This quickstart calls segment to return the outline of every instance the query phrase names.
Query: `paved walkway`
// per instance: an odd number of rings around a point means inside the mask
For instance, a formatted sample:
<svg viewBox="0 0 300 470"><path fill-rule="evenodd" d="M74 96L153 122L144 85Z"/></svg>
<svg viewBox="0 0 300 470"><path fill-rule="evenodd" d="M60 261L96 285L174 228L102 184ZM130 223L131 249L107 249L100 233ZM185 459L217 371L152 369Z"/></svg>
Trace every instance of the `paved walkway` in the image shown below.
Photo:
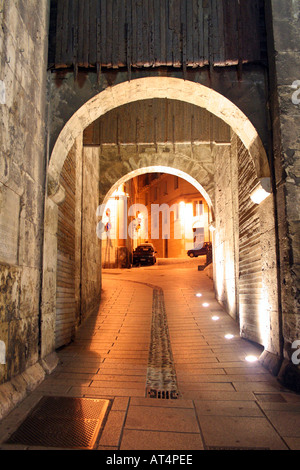
<svg viewBox="0 0 300 470"><path fill-rule="evenodd" d="M43 395L103 398L110 399L112 404L97 446L98 450L182 450L247 449L300 450L300 396L282 387L258 362L249 363L244 360L247 355L260 356L261 349L240 337L237 326L214 299L211 280L194 263L156 266L126 270L106 270L103 275L103 296L99 311L92 315L79 331L75 342L59 352L61 364L35 391L4 420L0 427L0 443L11 434ZM160 389L178 393L178 399L152 398ZM3 443L1 449L12 448ZM233 336L228 339L224 336L229 334ZM159 357L163 359L160 368Z"/></svg>

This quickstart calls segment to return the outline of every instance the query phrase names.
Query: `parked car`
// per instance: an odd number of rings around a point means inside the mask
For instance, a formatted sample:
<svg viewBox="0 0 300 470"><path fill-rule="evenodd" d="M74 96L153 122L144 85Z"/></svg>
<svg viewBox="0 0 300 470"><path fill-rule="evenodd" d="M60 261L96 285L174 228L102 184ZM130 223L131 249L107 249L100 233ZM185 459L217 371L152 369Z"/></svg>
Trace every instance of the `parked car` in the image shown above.
<svg viewBox="0 0 300 470"><path fill-rule="evenodd" d="M204 255L207 255L212 249L212 243L210 242L205 242L192 249L187 251L187 255L192 258Z"/></svg>
<svg viewBox="0 0 300 470"><path fill-rule="evenodd" d="M136 265L154 265L156 262L156 252L154 247L153 244L149 243L145 243L140 245L133 251L133 260L132 264L135 266Z"/></svg>

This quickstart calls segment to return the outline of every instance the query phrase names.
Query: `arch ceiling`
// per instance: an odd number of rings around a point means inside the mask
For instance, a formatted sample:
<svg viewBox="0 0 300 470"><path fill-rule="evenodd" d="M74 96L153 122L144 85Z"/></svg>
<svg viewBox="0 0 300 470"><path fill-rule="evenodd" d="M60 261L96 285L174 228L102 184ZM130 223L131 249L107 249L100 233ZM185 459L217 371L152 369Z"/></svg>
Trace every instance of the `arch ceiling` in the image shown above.
<svg viewBox="0 0 300 470"><path fill-rule="evenodd" d="M56 142L51 155L48 172L50 187L58 187L59 176L66 158L76 138L80 136L87 127L103 115L117 107L136 101L158 98L183 101L203 108L222 120L231 127L232 131L240 138L253 160L258 178L269 177L269 167L266 153L258 133L250 121L240 109L226 98L213 90L200 84L172 77L145 77L122 83L108 88L91 99L80 108L68 121L61 132ZM49 196L51 192L48 186Z"/></svg>
<svg viewBox="0 0 300 470"><path fill-rule="evenodd" d="M194 178L188 174L180 170L171 167L161 166L150 166L135 170L120 178L110 189L106 195L104 199L103 204L105 204L111 195L117 190L119 186L133 178L140 175L148 173L166 173L177 176L184 179L195 187L202 195L205 199L210 208L212 208L212 202L209 195L205 190L201 184Z"/></svg>

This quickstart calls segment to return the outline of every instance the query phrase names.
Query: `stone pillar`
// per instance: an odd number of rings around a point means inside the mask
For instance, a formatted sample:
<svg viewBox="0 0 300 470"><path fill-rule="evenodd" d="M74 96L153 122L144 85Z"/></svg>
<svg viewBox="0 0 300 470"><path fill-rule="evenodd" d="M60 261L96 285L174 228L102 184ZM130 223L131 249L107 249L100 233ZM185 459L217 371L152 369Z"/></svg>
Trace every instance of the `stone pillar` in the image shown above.
<svg viewBox="0 0 300 470"><path fill-rule="evenodd" d="M215 164L215 224L216 230L214 234L214 283L217 300L222 304L231 317L237 320L238 314L237 289L238 277L238 247L237 243L238 235L238 222L237 218L238 204L237 158L230 145L219 145L215 144L213 149Z"/></svg>
<svg viewBox="0 0 300 470"><path fill-rule="evenodd" d="M299 365L292 363L294 341L300 338L299 289L300 260L299 237L299 214L300 192L299 188L300 148L299 132L300 126L300 54L299 50L300 34L300 0L268 0L267 5L267 18L270 73L270 96L273 142L274 175L276 196L276 208L278 216L278 247L280 259L280 297L282 313L282 352L284 359L279 376L287 386L300 391L300 374Z"/></svg>

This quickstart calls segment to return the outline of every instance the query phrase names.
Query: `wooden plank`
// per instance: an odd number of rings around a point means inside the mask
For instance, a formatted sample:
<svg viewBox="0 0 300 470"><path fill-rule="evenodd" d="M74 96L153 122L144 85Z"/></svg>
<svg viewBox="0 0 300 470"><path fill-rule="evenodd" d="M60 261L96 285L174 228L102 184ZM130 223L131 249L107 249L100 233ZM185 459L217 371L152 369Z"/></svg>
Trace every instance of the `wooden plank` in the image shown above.
<svg viewBox="0 0 300 470"><path fill-rule="evenodd" d="M64 3L58 0L57 5L57 17L56 22L57 20L56 33L56 37L55 58L55 65L59 67L64 64L62 59L62 55L63 33L63 19Z"/></svg>
<svg viewBox="0 0 300 470"><path fill-rule="evenodd" d="M137 61L137 45L138 41L137 22L137 7L136 2L135 0L131 0L131 65L136 65Z"/></svg>
<svg viewBox="0 0 300 470"><path fill-rule="evenodd" d="M170 17L173 13L173 10L171 13L170 8L170 0L167 0L165 4L165 24L166 46L166 65L168 66L172 66L173 64L173 31L170 25Z"/></svg>
<svg viewBox="0 0 300 470"><path fill-rule="evenodd" d="M72 12L73 4L72 0L65 0L64 3L64 13L63 22L64 26L63 31L62 57L63 62L67 65L69 57L72 55L73 42L72 33L72 18L73 14Z"/></svg>
<svg viewBox="0 0 300 470"><path fill-rule="evenodd" d="M194 55L193 50L194 46L193 27L193 3L191 0L187 0L186 3L186 61L188 65L193 66L194 62Z"/></svg>
<svg viewBox="0 0 300 470"><path fill-rule="evenodd" d="M124 6L124 1L122 0L118 0L118 13L117 11L118 19L118 64L121 68L127 65L126 54L126 33L125 28L126 20L125 15L126 17L126 5ZM127 4L128 2L125 3Z"/></svg>
<svg viewBox="0 0 300 470"><path fill-rule="evenodd" d="M97 62L97 40L95 40L97 37L97 2L94 1L96 0L90 0L88 1L89 5L89 23L88 50L88 63L94 66Z"/></svg>
<svg viewBox="0 0 300 470"><path fill-rule="evenodd" d="M151 64L150 56L149 51L149 0L142 0L142 63L141 65L145 67L149 67Z"/></svg>
<svg viewBox="0 0 300 470"><path fill-rule="evenodd" d="M203 2L203 32L204 42L203 46L204 54L204 62L206 65L209 64L209 59L210 57L209 52L210 48L209 41L209 31L210 13L209 2L207 1L208 2Z"/></svg>
<svg viewBox="0 0 300 470"><path fill-rule="evenodd" d="M51 17L50 40L50 62L54 61L57 68L78 64L88 67L102 66L115 68L127 66L129 71L130 66L145 67L156 65L178 66L182 63L186 66L202 66L210 61L214 65L231 65L240 62L259 61L265 52L261 50L266 41L261 15L262 0L130 0L125 2L121 0L62 0L53 3L52 12L57 12L57 18ZM53 48L55 42L55 53Z"/></svg>
<svg viewBox="0 0 300 470"><path fill-rule="evenodd" d="M158 66L160 63L160 49L161 51L160 44L161 31L160 28L160 0L153 0L155 14L154 15L154 61L155 59L154 65Z"/></svg>
<svg viewBox="0 0 300 470"><path fill-rule="evenodd" d="M166 41L166 1L168 0L161 0L160 3L160 48L158 60L158 65L165 65L166 63L166 46L167 48Z"/></svg>
<svg viewBox="0 0 300 470"><path fill-rule="evenodd" d="M85 1L84 4L84 12L83 25L84 23L83 32L83 64L81 64L85 67L89 67L89 33L91 20L90 16L89 7L90 6L89 1Z"/></svg>
<svg viewBox="0 0 300 470"><path fill-rule="evenodd" d="M126 54L126 59L128 75L128 79L130 82L131 76L132 52L132 23L131 6L131 2L127 0L126 5L126 13L125 18L126 22L125 29Z"/></svg>
<svg viewBox="0 0 300 470"><path fill-rule="evenodd" d="M106 66L108 67L112 67L113 59L112 60L113 47L112 42L113 44L113 31L114 27L113 18L113 1L111 0L106 0L106 20L107 24L106 35L106 51L107 57Z"/></svg>
<svg viewBox="0 0 300 470"><path fill-rule="evenodd" d="M57 4L58 0L52 0L51 3L50 15L49 22L49 38L48 59L48 66L50 67L54 67L55 65L55 58L56 54L55 50L57 45L56 37L57 27L58 18L57 20Z"/></svg>
<svg viewBox="0 0 300 470"><path fill-rule="evenodd" d="M78 7L78 50L77 61L78 65L81 65L84 61L84 53L83 49L84 43L84 21L82 20L84 17L84 2L80 1L79 0Z"/></svg>
<svg viewBox="0 0 300 470"><path fill-rule="evenodd" d="M119 40L119 31L122 30L121 22L120 21L118 7L119 9L118 0L111 0L112 6L112 46L111 59L112 67L114 68L118 68L119 66L119 49L120 45Z"/></svg>
<svg viewBox="0 0 300 470"><path fill-rule="evenodd" d="M107 34L107 12L106 8L107 4L106 0L101 0L101 7L100 11L101 17L100 15L101 35L101 63L102 65L106 65L108 63L107 48L108 35Z"/></svg>
<svg viewBox="0 0 300 470"><path fill-rule="evenodd" d="M224 54L225 54L224 60L225 64L231 65L238 63L238 35L237 12L237 0L223 0L223 4L224 26L225 50Z"/></svg>
<svg viewBox="0 0 300 470"><path fill-rule="evenodd" d="M173 66L176 67L180 67L181 65L181 25L180 4L180 0L174 0L174 12L173 27L174 25L173 34Z"/></svg>
<svg viewBox="0 0 300 470"><path fill-rule="evenodd" d="M145 61L146 61L146 57L143 56L143 38L144 34L143 13L143 0L136 0L136 19L137 23L136 27L137 35L137 52L136 61L135 65L138 67L142 67Z"/></svg>
<svg viewBox="0 0 300 470"><path fill-rule="evenodd" d="M205 42L204 37L204 13L203 4L200 0L198 4L198 16L197 20L198 24L198 62L201 67L205 64L204 43Z"/></svg>
<svg viewBox="0 0 300 470"><path fill-rule="evenodd" d="M220 66L225 63L225 41L224 20L224 12L223 1L221 2L218 1L217 13L218 21L218 29L217 33L218 37L217 45L218 49L218 55L216 59L215 57L215 61L214 64Z"/></svg>
<svg viewBox="0 0 300 470"><path fill-rule="evenodd" d="M181 52L182 58L182 64L184 79L186 76L187 56L187 13L186 0L182 0L181 5L181 30L182 48Z"/></svg>
<svg viewBox="0 0 300 470"><path fill-rule="evenodd" d="M73 49L72 58L72 65L74 66L75 72L75 78L77 75L78 53L78 40L79 40L78 36L78 32L79 24L78 26L79 18L79 6L78 4L79 0L72 0L72 5L71 9L72 9L71 15L70 24L72 24L72 40L73 44L72 45Z"/></svg>
<svg viewBox="0 0 300 470"><path fill-rule="evenodd" d="M101 24L101 4L100 0L97 2L96 17L96 60L97 80L98 84L100 83L102 67L102 59L101 61L102 55L101 51L102 47Z"/></svg>
<svg viewBox="0 0 300 470"><path fill-rule="evenodd" d="M197 0L192 0L192 7L193 13L192 15L193 19L192 29L193 39L193 61L194 65L198 65L200 60L199 49L199 19L198 15L199 7L199 1Z"/></svg>

